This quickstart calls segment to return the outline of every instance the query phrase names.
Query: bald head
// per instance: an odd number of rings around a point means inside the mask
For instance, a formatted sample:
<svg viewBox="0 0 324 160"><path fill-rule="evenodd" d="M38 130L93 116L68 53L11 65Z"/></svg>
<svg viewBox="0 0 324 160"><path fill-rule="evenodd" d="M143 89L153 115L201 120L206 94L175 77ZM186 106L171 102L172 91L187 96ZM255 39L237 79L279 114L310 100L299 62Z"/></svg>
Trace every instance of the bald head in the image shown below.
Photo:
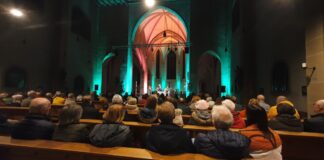
<svg viewBox="0 0 324 160"><path fill-rule="evenodd" d="M314 112L317 113L324 113L324 100L319 100L315 102L314 107Z"/></svg>
<svg viewBox="0 0 324 160"><path fill-rule="evenodd" d="M50 107L51 109L51 104L49 100L45 98L36 98L32 100L30 106L29 112L34 114L38 114L47 115L49 114Z"/></svg>
<svg viewBox="0 0 324 160"><path fill-rule="evenodd" d="M276 100L276 104L279 104L280 102L288 100L287 97L283 96L278 96Z"/></svg>
<svg viewBox="0 0 324 160"><path fill-rule="evenodd" d="M265 99L264 95L260 94L257 96L257 101L260 102L264 102L265 100Z"/></svg>

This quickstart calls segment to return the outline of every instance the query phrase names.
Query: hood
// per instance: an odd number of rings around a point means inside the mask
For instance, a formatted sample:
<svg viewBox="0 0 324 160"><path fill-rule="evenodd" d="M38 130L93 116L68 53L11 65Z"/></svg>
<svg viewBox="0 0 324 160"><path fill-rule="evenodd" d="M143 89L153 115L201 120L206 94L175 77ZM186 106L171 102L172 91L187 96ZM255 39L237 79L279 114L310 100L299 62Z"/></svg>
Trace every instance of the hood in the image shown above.
<svg viewBox="0 0 324 160"><path fill-rule="evenodd" d="M192 119L196 122L202 125L208 125L212 124L212 121L210 113L204 113L196 111L192 113ZM209 119L206 117L210 117Z"/></svg>
<svg viewBox="0 0 324 160"><path fill-rule="evenodd" d="M125 126L121 124L109 124L105 123L107 124L100 124L96 125L92 131L89 136L91 143L97 146L104 147L108 147L119 146L123 144L125 139L126 139L130 131L129 127Z"/></svg>
<svg viewBox="0 0 324 160"><path fill-rule="evenodd" d="M154 110L147 108L142 108L139 113L142 118L148 119L155 118L157 114Z"/></svg>
<svg viewBox="0 0 324 160"><path fill-rule="evenodd" d="M208 112L208 110L196 110L196 114L198 118L205 120L211 119L211 113Z"/></svg>
<svg viewBox="0 0 324 160"><path fill-rule="evenodd" d="M240 159L249 155L248 146L249 148L250 141L248 138L238 133L233 132L226 130L222 130L220 129L215 131L207 133L207 136L210 140L214 147L227 159Z"/></svg>
<svg viewBox="0 0 324 160"><path fill-rule="evenodd" d="M276 118L276 120L280 121L279 122L288 126L296 127L300 127L302 126L302 122L298 119L295 116L286 114L281 114L283 115L278 115Z"/></svg>

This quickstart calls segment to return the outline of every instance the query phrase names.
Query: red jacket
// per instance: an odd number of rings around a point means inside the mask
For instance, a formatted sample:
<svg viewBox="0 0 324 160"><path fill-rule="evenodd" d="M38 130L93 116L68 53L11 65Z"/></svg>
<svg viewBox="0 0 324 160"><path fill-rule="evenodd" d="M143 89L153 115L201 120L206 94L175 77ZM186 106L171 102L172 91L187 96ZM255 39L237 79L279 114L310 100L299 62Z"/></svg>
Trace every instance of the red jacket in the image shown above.
<svg viewBox="0 0 324 160"><path fill-rule="evenodd" d="M240 113L235 111L232 111L232 113L234 121L232 126L230 127L232 128L241 129L246 127L245 120L240 117Z"/></svg>

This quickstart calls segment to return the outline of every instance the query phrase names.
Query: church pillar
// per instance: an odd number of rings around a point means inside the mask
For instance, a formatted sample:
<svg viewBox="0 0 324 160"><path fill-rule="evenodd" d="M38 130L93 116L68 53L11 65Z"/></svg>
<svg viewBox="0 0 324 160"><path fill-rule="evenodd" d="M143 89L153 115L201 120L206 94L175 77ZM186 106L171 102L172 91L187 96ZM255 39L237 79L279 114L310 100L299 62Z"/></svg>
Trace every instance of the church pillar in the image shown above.
<svg viewBox="0 0 324 160"><path fill-rule="evenodd" d="M306 18L305 16L306 24L306 39L305 43L306 49L306 62L308 67L316 67L316 69L313 76L307 89L308 96L307 97L307 111L309 117L313 112L313 102L319 99L323 99L324 95L324 37L324 1L320 0L315 0L313 1L305 1L306 12ZM306 70L306 76L309 76L311 74L311 70Z"/></svg>
<svg viewBox="0 0 324 160"><path fill-rule="evenodd" d="M168 52L168 47L161 47L160 68L160 72L161 86L163 90L167 87L167 55L169 51Z"/></svg>

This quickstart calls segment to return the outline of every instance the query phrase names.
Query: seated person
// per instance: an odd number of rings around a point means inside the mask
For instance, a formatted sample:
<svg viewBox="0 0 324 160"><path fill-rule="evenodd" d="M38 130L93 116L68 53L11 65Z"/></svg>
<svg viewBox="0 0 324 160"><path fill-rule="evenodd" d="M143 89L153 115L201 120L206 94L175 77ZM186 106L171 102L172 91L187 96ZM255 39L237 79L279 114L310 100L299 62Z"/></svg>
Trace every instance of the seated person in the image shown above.
<svg viewBox="0 0 324 160"><path fill-rule="evenodd" d="M115 94L112 98L112 104L123 104L123 99L119 94Z"/></svg>
<svg viewBox="0 0 324 160"><path fill-rule="evenodd" d="M63 97L66 97L63 95L65 94L59 91L57 91L54 96L52 104L55 105L56 105L60 106L65 104L65 100L67 100Z"/></svg>
<svg viewBox="0 0 324 160"><path fill-rule="evenodd" d="M157 112L156 108L157 104L157 99L156 97L151 95L152 96L149 96L146 102L146 104L144 108L140 108L138 113L138 117L141 122L146 123L152 123L156 122L157 118Z"/></svg>
<svg viewBox="0 0 324 160"><path fill-rule="evenodd" d="M75 103L70 103L63 107L59 116L59 123L54 132L53 136L53 140L69 142L88 142L88 139L89 131L86 124L80 124L79 121L81 117L82 113L82 107L78 105Z"/></svg>
<svg viewBox="0 0 324 160"><path fill-rule="evenodd" d="M137 103L137 99L132 97L129 97L127 101L127 103L124 107L126 110L132 112L130 111L135 111L136 112L138 108Z"/></svg>
<svg viewBox="0 0 324 160"><path fill-rule="evenodd" d="M233 132L229 130L233 123L233 116L230 110L223 105L219 105L213 110L212 115L213 123L218 130L208 132L207 134L200 134L196 137L194 145L196 146L197 151L211 157L223 159L241 159L249 156L249 152L248 147L249 149L250 140L246 137L236 132Z"/></svg>
<svg viewBox="0 0 324 160"><path fill-rule="evenodd" d="M12 106L17 107L21 106L21 104L23 97L21 94L14 94L16 95L12 95L12 101L9 106Z"/></svg>
<svg viewBox="0 0 324 160"><path fill-rule="evenodd" d="M175 109L172 103L168 102L164 102L158 108L158 118L161 122L160 125L153 125L148 131L146 137L146 148L152 151L157 152L161 154L177 154L189 152L194 152L194 147L192 143L191 139L187 132L182 128L174 124L173 125L173 120L175 117Z"/></svg>
<svg viewBox="0 0 324 160"><path fill-rule="evenodd" d="M268 112L270 107L270 105L265 102L265 96L261 94L257 95L257 101L259 106L265 109L266 112Z"/></svg>
<svg viewBox="0 0 324 160"><path fill-rule="evenodd" d="M91 101L91 97L90 95L86 95L82 97L82 102L81 107L82 105L83 110L81 118L84 119L102 119L102 116L98 110L92 105Z"/></svg>
<svg viewBox="0 0 324 160"><path fill-rule="evenodd" d="M245 126L245 122L240 116L240 112L235 111L235 108L236 106L234 102L228 99L227 99L223 101L222 100L222 104L230 110L233 116L234 120L233 124L232 124L231 128L236 128L238 129L245 128L246 124Z"/></svg>
<svg viewBox="0 0 324 160"><path fill-rule="evenodd" d="M277 105L277 109L278 115L274 118L269 121L269 127L275 130L280 130L291 131L302 132L303 130L303 125L300 119L298 119L293 115L295 114L295 110L293 107L286 103L281 103Z"/></svg>
<svg viewBox="0 0 324 160"><path fill-rule="evenodd" d="M51 107L50 101L45 98L36 98L31 101L31 102L29 110L29 114L20 122L15 125L12 130L11 134L12 138L23 139L52 139L52 135L54 131L55 127L55 126L50 120L48 117L49 112Z"/></svg>
<svg viewBox="0 0 324 160"><path fill-rule="evenodd" d="M200 125L205 126L212 125L212 122L210 110L207 108L209 108L209 104L204 100L200 100L195 103L195 108L192 113L192 117L189 119L188 124L195 125Z"/></svg>
<svg viewBox="0 0 324 160"><path fill-rule="evenodd" d="M300 116L297 110L297 108L296 110L292 102L289 101L287 97L283 96L278 96L276 100L276 106L274 106L270 107L270 108L267 114L268 118L271 119L277 116L278 114L277 109L277 105L278 105L282 103L288 104L294 108L295 109L295 113L294 116L298 119L300 119Z"/></svg>
<svg viewBox="0 0 324 160"><path fill-rule="evenodd" d="M281 153L281 149L282 143L278 133L277 133L268 127L268 121L267 117L266 112L263 108L257 105L248 105L246 109L247 119L247 128L240 130L239 132L244 135L248 137L251 141L249 148L250 154L255 154L268 153L272 155L282 159Z"/></svg>
<svg viewBox="0 0 324 160"><path fill-rule="evenodd" d="M122 105L118 104L112 104L107 110L104 114L103 116L103 120L104 120L103 124L97 124L91 132L89 136L90 142L94 145L100 147L106 147L125 146L129 146L133 140L131 131L129 127L122 124L125 114L125 112Z"/></svg>
<svg viewBox="0 0 324 160"><path fill-rule="evenodd" d="M315 102L314 107L314 113L316 114L311 117L313 118L307 119L304 122L304 127L305 131L313 132L317 132L324 133L324 100L319 100Z"/></svg>
<svg viewBox="0 0 324 160"><path fill-rule="evenodd" d="M28 97L22 100L21 105L23 107L29 107L31 102L35 97L36 99L36 95L37 96L35 91L31 90L32 91L28 91L27 94Z"/></svg>

